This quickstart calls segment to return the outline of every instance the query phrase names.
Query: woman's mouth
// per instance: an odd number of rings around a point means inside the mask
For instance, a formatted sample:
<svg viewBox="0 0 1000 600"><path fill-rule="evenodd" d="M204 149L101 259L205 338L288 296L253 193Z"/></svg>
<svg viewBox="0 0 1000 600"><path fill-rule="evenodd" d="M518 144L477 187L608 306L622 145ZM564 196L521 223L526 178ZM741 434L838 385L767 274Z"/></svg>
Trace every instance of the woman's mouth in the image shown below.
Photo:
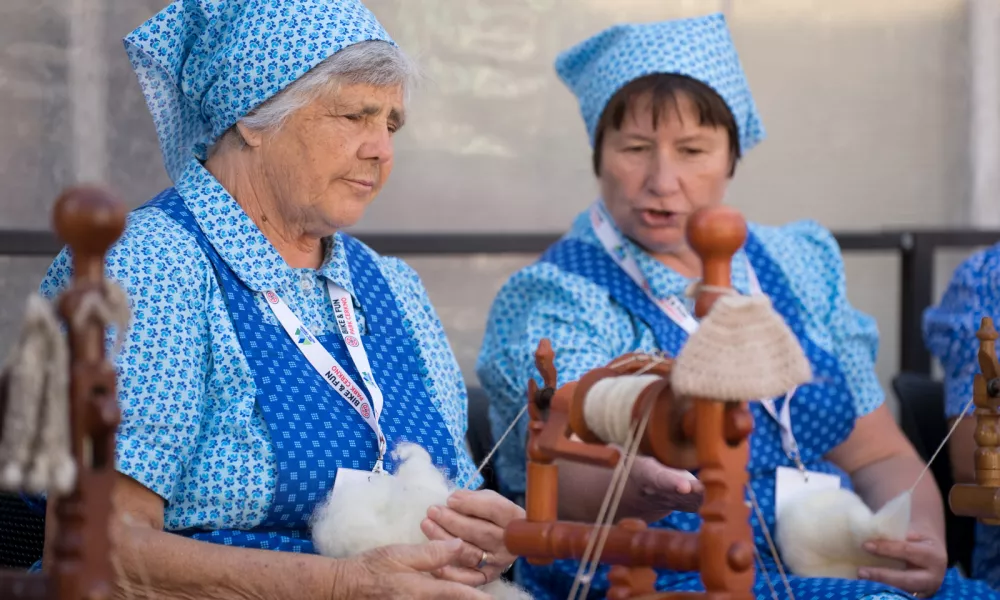
<svg viewBox="0 0 1000 600"><path fill-rule="evenodd" d="M357 188L363 191L371 191L374 186L374 181L368 180L358 179L344 178L344 181Z"/></svg>
<svg viewBox="0 0 1000 600"><path fill-rule="evenodd" d="M676 227L682 224L683 213L668 210L646 209L639 210L639 217L642 224L648 227Z"/></svg>

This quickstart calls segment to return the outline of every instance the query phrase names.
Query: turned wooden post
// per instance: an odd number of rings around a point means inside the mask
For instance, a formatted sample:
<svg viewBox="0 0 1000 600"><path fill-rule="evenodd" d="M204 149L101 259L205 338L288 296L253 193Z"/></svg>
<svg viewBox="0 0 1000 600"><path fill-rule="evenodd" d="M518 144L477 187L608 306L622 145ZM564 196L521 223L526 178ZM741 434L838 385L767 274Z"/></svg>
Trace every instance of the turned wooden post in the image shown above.
<svg viewBox="0 0 1000 600"><path fill-rule="evenodd" d="M976 420L975 439L977 447L974 457L976 484L958 484L952 487L949 496L949 506L956 515L976 518L986 524L1000 525L1000 412L1000 366L997 361L995 345L998 336L991 318L983 317L977 336L980 346L977 356L981 372L974 375L973 390L974 415Z"/></svg>
<svg viewBox="0 0 1000 600"><path fill-rule="evenodd" d="M752 417L748 423L749 408L745 402L730 403L694 398L694 437L700 467L699 479L705 487L704 501L700 513L703 521L699 535L701 578L712 598L731 600L751 600L754 581L753 536L749 520L749 508L745 502L745 490L748 480L747 467L749 456L748 436L752 428ZM731 288L731 259L744 243L747 233L745 220L736 210L722 206L699 211L692 216L688 226L688 242L703 261L703 285L718 288ZM700 319L706 316L720 293L703 289L696 300L695 315Z"/></svg>
<svg viewBox="0 0 1000 600"><path fill-rule="evenodd" d="M58 529L54 551L55 564L48 568L60 600L106 600L111 597L113 577L110 555L109 529L111 510L111 496L115 478L115 435L120 418L117 402L115 369L105 358L105 323L93 316L81 323L77 316L83 298L89 294L105 294L104 270L105 254L125 230L125 212L123 204L99 188L79 187L67 191L57 199L54 211L54 229L71 250L73 259L73 282L59 299L59 314L66 324L70 351L70 408L72 451L78 466L77 483L70 494L58 500L56 507Z"/></svg>

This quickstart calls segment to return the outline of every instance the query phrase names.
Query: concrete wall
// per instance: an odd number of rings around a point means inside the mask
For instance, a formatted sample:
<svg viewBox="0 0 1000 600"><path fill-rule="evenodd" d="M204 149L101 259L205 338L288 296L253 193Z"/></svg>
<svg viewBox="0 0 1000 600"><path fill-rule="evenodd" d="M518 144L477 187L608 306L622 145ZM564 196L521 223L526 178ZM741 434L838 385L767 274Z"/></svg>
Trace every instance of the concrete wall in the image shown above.
<svg viewBox="0 0 1000 600"><path fill-rule="evenodd" d="M966 224L968 78L964 0L673 0L371 0L367 2L403 47L418 57L427 78L412 103L410 121L399 137L397 167L387 188L356 230L365 231L559 231L595 196L586 137L573 98L556 79L551 64L558 51L616 22L655 20L728 8L733 32L770 137L746 158L731 189L730 201L753 219L768 223L811 217L834 229L869 230L901 226L962 226ZM106 62L106 94L73 77L67 48L79 48L82 32L71 27L63 0L5 0L0 6L0 143L0 218L7 227L47 227L51 203L60 188L107 163L108 180L134 205L167 185L152 127L120 43L121 36L166 3L162 0L77 2L75 10L98 10L97 17L82 23L102 37L85 49ZM478 257L414 260L451 335L453 344L470 378L488 304L505 277L532 257ZM846 257L851 300L878 319L884 340L878 368L884 382L898 369L897 261L883 254ZM0 261L3 296L0 331L9 332L25 295L41 277L46 261ZM72 111L77 100L103 104L107 125L87 132L87 110ZM949 254L940 263L943 279L961 256ZM107 154L87 162L89 152Z"/></svg>

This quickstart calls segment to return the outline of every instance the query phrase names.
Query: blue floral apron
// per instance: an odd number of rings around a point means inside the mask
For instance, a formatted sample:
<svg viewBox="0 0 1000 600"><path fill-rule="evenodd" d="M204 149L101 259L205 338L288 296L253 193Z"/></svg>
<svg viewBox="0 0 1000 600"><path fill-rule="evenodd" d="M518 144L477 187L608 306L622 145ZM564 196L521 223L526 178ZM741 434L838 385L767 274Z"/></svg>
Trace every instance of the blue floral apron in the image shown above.
<svg viewBox="0 0 1000 600"><path fill-rule="evenodd" d="M851 489L851 481L847 474L822 457L846 439L852 431L856 417L853 401L836 359L808 338L798 312L798 304L783 273L758 240L750 235L745 250L764 291L800 341L813 369L814 382L799 388L794 397L792 423L800 449L801 459L808 470L839 475L843 487ZM659 349L675 357L687 339L687 333L663 313L600 247L577 240L564 239L550 248L540 259L565 271L579 275L608 290L612 298L653 330ZM758 402L751 405L756 427L750 438L750 460L748 466L751 485L764 517L763 525L752 510L751 517L755 544L767 570L767 578L758 570L754 591L758 598L771 599L768 577L780 599L788 598L762 529L765 525L774 539L775 471L778 466L795 467L781 448L779 427ZM876 596L909 598L913 596L885 584L870 581L788 576L791 590L797 600L816 599L845 600ZM579 561L561 560L545 566L533 566L521 560L518 573L522 583L538 600L567 598L579 565ZM983 584L963 579L956 570L951 570L935 599L986 600L1000 597ZM657 591L704 591L698 572L658 570ZM692 532L699 530L701 519L697 514L676 512L651 526L674 530ZM588 598L602 598L606 594L608 566L598 568Z"/></svg>
<svg viewBox="0 0 1000 600"><path fill-rule="evenodd" d="M213 265L244 354L252 371L257 389L256 403L270 432L277 469L277 483L272 498L234 499L234 501L270 502L269 516L253 530L190 530L175 532L198 540L236 546L285 551L314 553L308 522L312 513L333 487L338 468L372 470L378 457L375 435L361 416L340 397L310 364L280 325L266 323L254 292L245 286L215 251L178 193L171 188L144 206L161 210L193 234ZM391 455L395 446L405 441L419 444L429 452L435 464L451 479L457 475L456 445L443 419L431 401L422 381L416 348L388 284L368 251L356 240L341 233L350 267L351 278L366 326L361 335L375 377L385 397L380 424L387 439L386 471L393 471ZM348 372L360 389L367 393L341 336L332 332L317 339Z"/></svg>

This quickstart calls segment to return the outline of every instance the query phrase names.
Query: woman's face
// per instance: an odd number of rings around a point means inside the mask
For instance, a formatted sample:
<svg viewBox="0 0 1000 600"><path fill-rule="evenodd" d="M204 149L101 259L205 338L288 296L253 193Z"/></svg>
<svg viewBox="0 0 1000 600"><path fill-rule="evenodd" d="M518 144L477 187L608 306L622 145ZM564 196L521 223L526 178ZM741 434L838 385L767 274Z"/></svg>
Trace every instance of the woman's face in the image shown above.
<svg viewBox="0 0 1000 600"><path fill-rule="evenodd" d="M365 84L342 85L290 115L275 133L261 135L258 149L260 174L285 222L299 224L311 237L324 237L356 223L386 182L393 165L393 134L404 124L403 91L401 86L377 87Z"/></svg>
<svg viewBox="0 0 1000 600"><path fill-rule="evenodd" d="M725 128L701 125L696 107L684 93L677 96L676 109L662 110L654 128L652 97L638 97L626 115L619 130L608 127L602 141L599 183L604 201L614 221L625 235L655 256L674 255L686 249L685 230L688 217L699 208L721 204L730 179L731 159L728 134Z"/></svg>

